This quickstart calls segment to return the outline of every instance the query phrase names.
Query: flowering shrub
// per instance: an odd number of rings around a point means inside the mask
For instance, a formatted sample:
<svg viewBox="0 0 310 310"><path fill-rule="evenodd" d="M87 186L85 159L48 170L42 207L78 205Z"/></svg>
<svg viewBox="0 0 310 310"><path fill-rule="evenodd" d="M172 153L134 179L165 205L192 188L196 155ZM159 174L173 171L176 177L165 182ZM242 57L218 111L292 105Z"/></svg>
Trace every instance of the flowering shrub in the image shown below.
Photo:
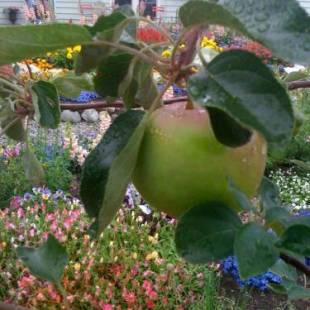
<svg viewBox="0 0 310 310"><path fill-rule="evenodd" d="M269 176L278 186L280 190L280 195L283 202L288 205L294 211L302 209L306 209L310 208L310 172L303 175L298 175L294 169L290 168L291 169L284 170L280 169L270 172Z"/></svg>
<svg viewBox="0 0 310 310"><path fill-rule="evenodd" d="M67 293L67 301L72 309L91 307L95 309L163 309L186 309L199 303L203 297L204 276L202 272L204 268L190 266L177 257L170 240L173 234L173 225L167 223L167 219L159 214L147 215L133 204L137 197L128 193L124 207L120 210L116 219L96 242L91 239L88 230L90 223L77 199L65 195L60 191L53 193L45 188L34 188L32 192L12 199L10 207L0 211L0 243L1 254L0 261L0 299L10 302L16 301L21 305L43 309L61 309L62 297L57 289L51 284L44 282L29 274L29 272L19 261L16 265L15 248L22 245L29 246L38 246L51 233L66 247L71 260L66 268L62 283Z"/></svg>
<svg viewBox="0 0 310 310"><path fill-rule="evenodd" d="M235 257L231 256L229 256L229 257L221 262L221 269L224 274L227 274L233 277L233 278L240 287L250 286L251 287L255 287L263 291L267 290L268 288L268 284L280 284L281 282L281 277L271 272L267 272L263 274L253 277L249 278L245 280L241 280L240 276L237 262Z"/></svg>
<svg viewBox="0 0 310 310"><path fill-rule="evenodd" d="M85 91L81 91L80 95L78 97L74 98L59 97L61 98L59 99L64 102L81 103L87 103L97 99L101 97L95 92Z"/></svg>

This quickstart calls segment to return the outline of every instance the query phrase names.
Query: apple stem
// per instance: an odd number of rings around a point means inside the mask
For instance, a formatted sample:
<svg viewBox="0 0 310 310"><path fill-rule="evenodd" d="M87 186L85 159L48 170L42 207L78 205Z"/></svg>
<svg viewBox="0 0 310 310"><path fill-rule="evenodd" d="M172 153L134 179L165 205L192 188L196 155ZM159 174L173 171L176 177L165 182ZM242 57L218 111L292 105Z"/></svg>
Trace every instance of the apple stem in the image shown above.
<svg viewBox="0 0 310 310"><path fill-rule="evenodd" d="M189 100L188 99L185 109L188 110L193 110L194 108L194 107L193 103Z"/></svg>

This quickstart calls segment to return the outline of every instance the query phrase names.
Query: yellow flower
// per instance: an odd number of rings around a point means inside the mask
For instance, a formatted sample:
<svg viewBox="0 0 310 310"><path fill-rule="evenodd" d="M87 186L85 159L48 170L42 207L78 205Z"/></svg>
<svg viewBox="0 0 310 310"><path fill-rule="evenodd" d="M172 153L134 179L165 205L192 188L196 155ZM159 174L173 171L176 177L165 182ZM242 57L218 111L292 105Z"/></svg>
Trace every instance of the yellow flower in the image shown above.
<svg viewBox="0 0 310 310"><path fill-rule="evenodd" d="M137 258L137 253L135 251L132 255L132 258L136 260Z"/></svg>
<svg viewBox="0 0 310 310"><path fill-rule="evenodd" d="M74 266L75 271L80 271L81 267L80 263L75 263Z"/></svg>
<svg viewBox="0 0 310 310"><path fill-rule="evenodd" d="M157 251L153 251L152 253L147 254L146 259L147 261L152 260L156 260L154 259L158 258L159 255Z"/></svg>
<svg viewBox="0 0 310 310"><path fill-rule="evenodd" d="M171 57L172 53L171 50L167 50L169 49L165 50L162 52L162 57L167 58Z"/></svg>
<svg viewBox="0 0 310 310"><path fill-rule="evenodd" d="M81 50L81 45L78 45L73 47L73 51L79 53Z"/></svg>
<svg viewBox="0 0 310 310"><path fill-rule="evenodd" d="M157 238L152 236L149 236L148 238L149 242L151 242L153 244L157 244L158 242Z"/></svg>
<svg viewBox="0 0 310 310"><path fill-rule="evenodd" d="M73 49L70 47L68 48L67 49L67 53L71 53L69 54L73 53Z"/></svg>
<svg viewBox="0 0 310 310"><path fill-rule="evenodd" d="M66 59L72 59L72 57L73 57L71 53L67 53L66 57L68 58Z"/></svg>
<svg viewBox="0 0 310 310"><path fill-rule="evenodd" d="M51 51L50 53L49 51L46 55L48 56L46 57L51 57L52 55Z"/></svg>

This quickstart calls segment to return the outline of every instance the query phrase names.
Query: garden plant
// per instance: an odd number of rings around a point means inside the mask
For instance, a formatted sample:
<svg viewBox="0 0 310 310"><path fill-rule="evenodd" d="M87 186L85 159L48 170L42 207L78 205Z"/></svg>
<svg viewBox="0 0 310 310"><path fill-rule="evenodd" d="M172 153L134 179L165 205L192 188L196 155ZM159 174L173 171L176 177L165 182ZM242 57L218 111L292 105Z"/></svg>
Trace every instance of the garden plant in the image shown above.
<svg viewBox="0 0 310 310"><path fill-rule="evenodd" d="M267 152L277 154L287 146L298 129L298 122L287 89L307 86L308 82L296 82L293 86L280 81L258 56L248 51L233 49L220 53L209 61L200 50L206 27L213 24L227 27L244 35L266 47L277 57L291 63L310 65L310 17L295 0L222 0L216 1L190 0L180 8L179 16L183 29L176 41L162 27L145 18L136 16L129 7L122 7L108 16L101 16L92 27L69 24L54 24L0 27L0 65L12 64L23 60L42 56L60 49L82 45L75 63L75 75L67 74L53 81L21 81L13 74L0 76L0 133L25 144L24 161L27 175L35 186L44 184L44 175L41 164L32 151L27 135L27 127L30 118L34 118L41 127L56 129L60 122L59 91L63 95L88 83L85 73L95 71L93 81L96 92L111 101L122 97L126 110L115 119L97 146L88 156L84 164L81 181L81 198L87 214L92 220L90 230L94 238L100 236L111 222L120 208L128 186L132 182L152 207L177 218L175 233L175 244L178 254L192 264L207 264L234 255L238 263L241 280L270 270L283 278L281 284L270 285L272 289L293 299L310 298L310 290L299 283L296 270L309 278L310 270L304 263L304 257L310 256L310 217L296 217L281 206L277 186L264 176ZM55 283L65 297L62 276L68 258L65 247L51 234L40 248L21 247L17 249L18 256L35 276ZM138 21L147 23L162 34L163 41L148 44L137 39ZM161 97L174 83L187 88L188 98L165 106ZM153 70L157 71L165 82L163 89L158 91L153 78ZM162 57L162 51L172 44L173 48L170 57Z"/></svg>

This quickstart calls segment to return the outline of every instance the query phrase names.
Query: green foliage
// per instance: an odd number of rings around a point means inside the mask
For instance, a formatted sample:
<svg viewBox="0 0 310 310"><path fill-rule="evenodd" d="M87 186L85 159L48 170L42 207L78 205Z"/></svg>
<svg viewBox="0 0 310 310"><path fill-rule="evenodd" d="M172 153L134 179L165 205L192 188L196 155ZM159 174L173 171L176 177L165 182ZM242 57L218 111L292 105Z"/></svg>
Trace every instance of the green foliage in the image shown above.
<svg viewBox="0 0 310 310"><path fill-rule="evenodd" d="M133 57L129 54L125 53L115 53L103 60L100 64L98 68L96 77L94 78L94 82L95 88L98 94L105 97L110 97L114 98L118 97L118 92L119 86L127 74L129 67Z"/></svg>
<svg viewBox="0 0 310 310"><path fill-rule="evenodd" d="M192 208L182 216L177 227L175 240L178 253L188 261L192 263L197 263L204 264L213 261L225 258L233 253L233 246L236 233L241 226L241 222L237 214L224 204L220 202L211 202Z"/></svg>
<svg viewBox="0 0 310 310"><path fill-rule="evenodd" d="M278 252L274 246L274 238L271 234L267 233L263 227L257 224L253 223L249 223L244 226L238 231L234 245L234 252L237 258L241 278L245 279L251 276L254 276L262 273L275 264L278 258Z"/></svg>
<svg viewBox="0 0 310 310"><path fill-rule="evenodd" d="M225 26L238 31L260 42L267 47L271 49L274 54L289 61L307 65L309 64L310 39L310 34L309 30L310 24L310 18L306 11L300 7L296 0L285 0L287 1L276 0L272 1L266 0L255 1L251 0L220 0L214 3L204 0L191 0L181 7L180 12L180 19L185 27L204 24L216 24Z"/></svg>
<svg viewBox="0 0 310 310"><path fill-rule="evenodd" d="M72 72L68 72L65 76L58 77L51 82L55 85L55 86L59 94L60 95L69 98L74 98L79 96L82 88L83 91L84 90L92 91L93 89L93 84L89 75L85 74L81 76L77 76L73 73Z"/></svg>
<svg viewBox="0 0 310 310"><path fill-rule="evenodd" d="M310 39L310 18L295 0L260 0L222 0L216 1L190 0L180 8L180 18L185 28L181 37L176 41L170 59L163 59L156 48L162 45L148 46L136 38L137 17L126 7L98 19L94 26L55 24L32 26L0 27L0 65L38 56L57 49L82 44L82 50L74 66L77 74L97 70L94 82L96 90L103 95L115 98L123 95L128 111L116 119L93 152L87 158L83 171L81 190L82 199L88 213L95 218L101 233L110 223L120 207L128 184L132 178L145 128L153 111L161 105L161 98L158 94L152 76L152 69L156 69L167 82L165 90L175 83L187 82L190 101L186 108L190 109L193 104L199 104L209 110L213 130L217 139L226 146L237 147L246 143L254 130L265 136L270 148L277 151L288 144L293 134L295 122L292 104L284 86L276 79L271 71L253 54L243 51L228 51L217 56L194 75L191 63L196 56L202 28L210 24L223 25L247 35L271 49L276 55L288 61L305 64L309 63ZM233 254L237 256L242 278L266 271L277 262L280 254L275 245L298 254L309 255L309 227L307 222L296 222L281 209L276 188L264 179L259 196L263 211L255 209L239 190L232 185L228 188L235 194L241 210L247 210L249 217L266 226L250 221L242 225L238 215L220 202L206 201L204 205L193 208L181 218L176 235L176 243L179 253L188 260L197 263L203 263L222 258L226 255ZM0 124L8 136L18 140L26 140L23 124L25 118L35 113L36 119L42 127L55 129L60 123L60 112L57 89L53 84L42 81L32 82L26 85L18 79L11 80L0 76L1 98L7 109L1 107ZM41 277L59 282L60 270L55 277L49 275L48 264L34 264L31 258L30 270ZM61 92L75 94L81 86L80 80L64 80L56 81ZM67 163L54 161L56 173L50 176L46 172L46 182L57 180L63 183ZM292 298L309 295L307 290L299 294L296 285L288 281L283 289ZM26 156L28 177L32 169L42 173L34 156L27 150ZM23 257L30 255L40 258L47 246L54 241L49 239L48 243L35 251L24 249ZM147 111L132 110L139 105ZM161 26L155 25L162 33L167 34ZM275 230L272 234L266 231L270 226ZM294 158L296 164L305 157ZM173 41L167 33L168 41ZM145 21L153 25L152 21Z"/></svg>
<svg viewBox="0 0 310 310"><path fill-rule="evenodd" d="M68 256L65 249L53 235L49 235L47 240L41 247L37 248L19 247L17 250L18 257L20 258L33 274L41 279L50 281L56 284L59 284L65 267L68 262Z"/></svg>
<svg viewBox="0 0 310 310"><path fill-rule="evenodd" d="M114 122L95 149L90 154L84 164L81 185L81 195L86 209L90 216L98 217L99 225L99 231L103 230L113 218L120 207L127 187L131 177L137 158L139 148L143 135L146 122L142 111L135 111L131 110L120 115Z"/></svg>
<svg viewBox="0 0 310 310"><path fill-rule="evenodd" d="M292 134L294 119L293 112L289 98L285 90L282 86L274 77L272 73L267 67L263 66L260 60L251 53L243 51L236 50L222 53L213 59L204 70L189 78L188 87L189 93L192 100L206 107L212 107L222 110L237 121L248 128L252 128L260 132L270 144L285 144L290 138ZM240 137L236 142L240 142ZM276 119L273 115L277 115Z"/></svg>
<svg viewBox="0 0 310 310"><path fill-rule="evenodd" d="M38 27L35 25L8 27L0 27L0 65L13 63L25 59L39 56L43 56L48 52L66 47L84 43L91 43L91 37L87 30L82 26L71 24L58 24L45 24Z"/></svg>
<svg viewBox="0 0 310 310"><path fill-rule="evenodd" d="M52 84L48 82L42 81L37 81L32 87L33 102L35 109L36 114L36 118L42 127L50 128L55 129L57 128L60 122L60 108L58 94L56 87Z"/></svg>

